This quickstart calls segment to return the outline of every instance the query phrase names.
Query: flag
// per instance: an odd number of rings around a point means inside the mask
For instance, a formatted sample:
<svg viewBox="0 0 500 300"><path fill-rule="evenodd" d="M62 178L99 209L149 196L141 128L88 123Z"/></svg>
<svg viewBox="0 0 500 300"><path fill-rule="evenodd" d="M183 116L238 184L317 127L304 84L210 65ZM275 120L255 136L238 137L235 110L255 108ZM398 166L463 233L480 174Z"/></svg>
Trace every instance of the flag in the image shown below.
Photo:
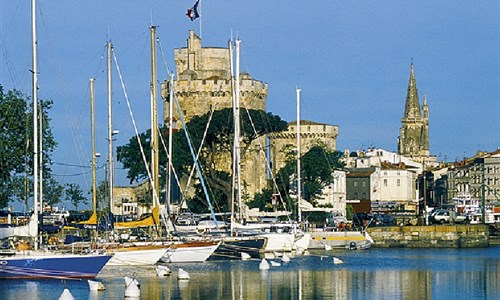
<svg viewBox="0 0 500 300"><path fill-rule="evenodd" d="M198 12L198 5L200 0L197 0L195 4L194 4L192 8L188 9L187 10L186 16L192 21L200 17L199 13Z"/></svg>

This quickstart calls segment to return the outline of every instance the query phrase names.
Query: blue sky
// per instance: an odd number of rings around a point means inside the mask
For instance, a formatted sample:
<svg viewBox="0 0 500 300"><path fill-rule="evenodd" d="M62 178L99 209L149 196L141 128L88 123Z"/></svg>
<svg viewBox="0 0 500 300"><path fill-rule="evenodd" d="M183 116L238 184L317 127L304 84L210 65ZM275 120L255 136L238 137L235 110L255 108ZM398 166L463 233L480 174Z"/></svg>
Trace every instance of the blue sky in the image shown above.
<svg viewBox="0 0 500 300"><path fill-rule="evenodd" d="M377 147L395 151L403 114L411 61L415 66L416 79L421 103L426 93L430 110L430 151L441 160L452 161L476 154L477 150L493 151L500 147L500 2L496 0L474 1L279 1L258 0L244 1L201 0L202 44L206 46L225 47L231 35L240 37L242 44L241 68L257 79L269 83L268 110L288 121L295 120L295 86L302 88L301 118L339 126L338 150ZM107 118L105 42L110 35L140 132L149 128L149 84L150 80L149 27L152 23L158 26L158 34L169 69L174 70L173 48L185 47L190 28L200 35L200 22L190 20L184 15L194 1L69 0L63 1L38 0L39 71L40 98L54 100L54 106L51 112L53 131L60 144L53 157L57 179L64 183L77 182L87 191L90 186L90 175L87 170L68 165L88 165L90 158L89 78L96 77L97 147L99 152L106 154ZM31 61L30 0L0 1L0 82L5 89L18 89L31 95ZM116 70L114 75L114 128L121 130L114 145L124 145L134 133ZM159 52L158 77L161 81L168 75ZM118 170L116 184L128 184L123 171ZM101 170L98 176L101 180L105 172Z"/></svg>

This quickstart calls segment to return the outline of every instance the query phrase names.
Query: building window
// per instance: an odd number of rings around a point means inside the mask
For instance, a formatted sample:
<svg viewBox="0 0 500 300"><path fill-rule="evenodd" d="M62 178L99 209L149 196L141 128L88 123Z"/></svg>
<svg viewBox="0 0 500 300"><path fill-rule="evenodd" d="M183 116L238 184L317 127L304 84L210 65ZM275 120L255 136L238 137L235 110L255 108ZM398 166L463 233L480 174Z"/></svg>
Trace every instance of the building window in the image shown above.
<svg viewBox="0 0 500 300"><path fill-rule="evenodd" d="M386 186L386 188L388 184L387 179L384 179L384 186Z"/></svg>
<svg viewBox="0 0 500 300"><path fill-rule="evenodd" d="M364 182L366 181L362 182L362 187L366 187L366 182Z"/></svg>
<svg viewBox="0 0 500 300"><path fill-rule="evenodd" d="M354 182L354 187L357 187L358 186L358 182Z"/></svg>
<svg viewBox="0 0 500 300"><path fill-rule="evenodd" d="M400 186L400 179L397 179L397 186Z"/></svg>

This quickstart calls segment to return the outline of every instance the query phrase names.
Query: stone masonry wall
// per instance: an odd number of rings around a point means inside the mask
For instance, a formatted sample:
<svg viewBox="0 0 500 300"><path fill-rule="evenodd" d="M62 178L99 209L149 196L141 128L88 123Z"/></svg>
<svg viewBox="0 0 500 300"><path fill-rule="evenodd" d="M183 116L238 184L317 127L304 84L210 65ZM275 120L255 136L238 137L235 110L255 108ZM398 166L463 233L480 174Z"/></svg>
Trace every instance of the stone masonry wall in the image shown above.
<svg viewBox="0 0 500 300"><path fill-rule="evenodd" d="M433 226L424 226L378 227L368 228L367 231L375 242L373 247L386 248L392 247L411 248L460 248L485 247L489 247L489 234L488 227L483 225L437 225Z"/></svg>

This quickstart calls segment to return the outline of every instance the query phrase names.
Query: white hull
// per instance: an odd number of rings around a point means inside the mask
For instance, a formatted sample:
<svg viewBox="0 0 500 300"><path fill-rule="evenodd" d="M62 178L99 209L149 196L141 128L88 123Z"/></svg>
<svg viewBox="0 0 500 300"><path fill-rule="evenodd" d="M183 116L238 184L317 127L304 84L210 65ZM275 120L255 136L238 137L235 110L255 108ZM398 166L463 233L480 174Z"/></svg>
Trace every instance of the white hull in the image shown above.
<svg viewBox="0 0 500 300"><path fill-rule="evenodd" d="M109 266L122 266L126 265L131 266L136 266L153 265L157 263L162 257L165 253L167 247L159 247L151 249L137 249L125 248L108 251L109 253L113 253L113 256L107 264Z"/></svg>
<svg viewBox="0 0 500 300"><path fill-rule="evenodd" d="M356 231L330 232L316 231L311 233L309 244L309 249L325 249L330 247L333 248L353 248L354 245L356 249L362 249L369 248L373 242L370 236L366 232L364 233Z"/></svg>
<svg viewBox="0 0 500 300"><path fill-rule="evenodd" d="M291 233L268 233L259 235L266 238L266 242L264 248L264 252L292 252L295 241L295 234Z"/></svg>
<svg viewBox="0 0 500 300"><path fill-rule="evenodd" d="M214 252L220 244L220 242L209 245L200 245L192 244L194 245L184 244L175 244L170 246L166 251L161 259L162 262L173 263L199 262L205 262Z"/></svg>
<svg viewBox="0 0 500 300"><path fill-rule="evenodd" d="M36 218L32 215L28 224L19 226L13 225L5 225L5 227L1 227L0 230L0 239L2 239L14 236L27 237L32 237L36 236L38 228L37 226L37 222Z"/></svg>

